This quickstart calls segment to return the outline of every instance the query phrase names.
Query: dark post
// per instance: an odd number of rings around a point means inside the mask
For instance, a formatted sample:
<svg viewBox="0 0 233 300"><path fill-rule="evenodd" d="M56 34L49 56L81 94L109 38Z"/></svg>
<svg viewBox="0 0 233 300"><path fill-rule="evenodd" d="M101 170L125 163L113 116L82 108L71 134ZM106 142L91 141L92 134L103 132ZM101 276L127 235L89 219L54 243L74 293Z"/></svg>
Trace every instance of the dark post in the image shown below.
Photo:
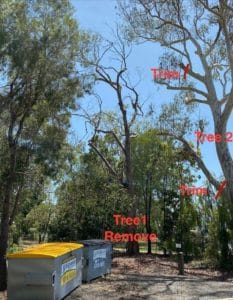
<svg viewBox="0 0 233 300"><path fill-rule="evenodd" d="M178 252L178 265L179 275L184 275L184 259L183 252Z"/></svg>

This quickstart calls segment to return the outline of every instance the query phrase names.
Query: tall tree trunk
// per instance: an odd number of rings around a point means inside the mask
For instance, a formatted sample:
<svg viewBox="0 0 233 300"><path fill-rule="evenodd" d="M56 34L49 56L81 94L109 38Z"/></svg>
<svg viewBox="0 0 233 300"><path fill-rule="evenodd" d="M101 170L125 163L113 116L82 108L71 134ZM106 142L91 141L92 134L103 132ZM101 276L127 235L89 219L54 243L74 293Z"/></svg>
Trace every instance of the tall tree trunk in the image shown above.
<svg viewBox="0 0 233 300"><path fill-rule="evenodd" d="M146 214L146 222L147 234L151 235L149 234L153 233L151 232L150 219L150 214ZM148 239L147 250L147 254L151 254L152 252L152 248L151 241L152 240Z"/></svg>
<svg viewBox="0 0 233 300"><path fill-rule="evenodd" d="M139 254L139 243L135 241L128 241L126 245L126 253L129 255L135 255ZM128 193L132 200L132 206L129 212L129 216L132 218L134 218L136 215L137 210L135 206L135 195L133 194L133 190L129 189L128 188ZM135 226L131 225L133 226L129 226L128 231L128 233L130 233L134 234L136 230L135 231Z"/></svg>
<svg viewBox="0 0 233 300"><path fill-rule="evenodd" d="M220 105L216 102L212 107L212 111L214 119L215 130L215 134L221 134L221 142L216 142L215 145L217 154L224 176L227 181L226 187L223 191L223 197L222 202L218 208L219 218L219 239L221 247L220 265L225 268L232 265L230 254L229 243L229 235L226 228L232 228L233 197L233 163L231 155L229 150L228 143L230 141L232 141L232 136L226 135L227 119L221 111ZM228 210L232 214L226 215ZM230 110L224 113L229 114Z"/></svg>
<svg viewBox="0 0 233 300"><path fill-rule="evenodd" d="M6 257L8 244L9 228L10 208L10 189L8 185L8 189L3 205L3 209L1 218L0 235L0 291L2 291L6 290L7 286L7 276Z"/></svg>
<svg viewBox="0 0 233 300"><path fill-rule="evenodd" d="M115 91L116 94L124 128L122 133L125 138L123 142L118 137L114 130L104 130L100 128L100 122L96 122L94 126L95 132L89 144L96 152L98 154L109 170L127 190L128 195L131 200L131 207L128 212L129 216L133 218L136 214L138 206L135 196L133 185L133 177L131 153L131 128L135 121L137 116L141 110L139 102L139 96L134 86L131 85L124 76L124 74L127 70L127 61L128 55L124 45L122 44L122 40L118 34L120 49L115 48L111 49L113 44L110 45L109 49L113 50L118 60L121 61L121 65L117 71L116 77L113 79L108 67L104 67L100 62L107 51L99 57L98 64L94 64L96 72L96 81L104 82ZM122 152L124 159L124 165L123 176L119 176L115 169L104 155L97 148L94 143L97 132L101 132L107 134L111 134ZM139 253L139 249L138 242L129 241L127 244L126 252L131 255ZM125 101L125 95L124 90L128 91L131 104L132 111L127 109L128 106ZM135 231L135 226L130 226L128 232L133 234ZM89 122L91 118L87 114ZM93 125L92 121L90 125Z"/></svg>
<svg viewBox="0 0 233 300"><path fill-rule="evenodd" d="M229 202L233 202L233 163L229 149L227 143L224 141L220 143L216 143L216 149L217 153L220 163L224 176L227 181L226 189L224 190L225 194L229 201Z"/></svg>
<svg viewBox="0 0 233 300"><path fill-rule="evenodd" d="M135 255L139 254L139 243L135 241L128 241L126 244L126 253L129 255ZM134 205L131 209L129 214L132 218L136 216L136 209ZM128 233L130 233L134 234L135 232L135 226L131 225L133 226L129 226Z"/></svg>
<svg viewBox="0 0 233 300"><path fill-rule="evenodd" d="M147 174L146 185L146 199L145 197L146 203L146 230L149 235L152 233L151 226L151 210L152 196L152 192L151 185L152 177L151 173L149 173ZM148 239L147 246L147 254L151 254L152 252L151 245L151 241L152 240Z"/></svg>
<svg viewBox="0 0 233 300"><path fill-rule="evenodd" d="M2 216L1 221L0 240L1 241L0 246L0 291L2 291L6 290L7 286L7 277L6 258L6 254L8 245L9 225L8 223L9 219L9 204L4 204L4 207Z"/></svg>
<svg viewBox="0 0 233 300"><path fill-rule="evenodd" d="M164 234L163 241L163 255L166 256L167 256L167 248L165 246L166 230L166 204L165 189L165 185L163 182L163 236ZM166 177L162 180L165 181Z"/></svg>
<svg viewBox="0 0 233 300"><path fill-rule="evenodd" d="M222 142L217 142L215 143L217 155L223 172L224 176L227 181L227 183L226 187L223 192L227 198L229 202L233 203L233 161L229 150L228 143L227 139L229 138L226 134L226 121L224 121L222 116L220 104L216 102L216 104L212 107L212 111L214 119L215 130L215 134L221 134L222 138ZM232 140L232 137L229 139Z"/></svg>
<svg viewBox="0 0 233 300"><path fill-rule="evenodd" d="M9 151L10 155L9 156L9 168L7 172L7 180L3 190L3 196L4 200L2 214L1 218L0 233L0 291L6 290L7 286L7 276L6 257L8 245L8 241L10 222L10 206L15 176L16 151L16 147L12 137L13 135L13 124L9 129L8 135Z"/></svg>
<svg viewBox="0 0 233 300"><path fill-rule="evenodd" d="M124 119L125 135L126 136L125 143L125 171L127 183L127 189L129 197L132 199L132 206L129 213L130 217L134 218L136 216L137 208L137 203L134 191L133 184L132 164L131 157L131 150L130 133L127 121L126 120L126 115L122 118ZM126 253L129 255L135 255L139 254L139 243L135 241L129 241L126 246ZM129 226L129 233L135 233L135 226Z"/></svg>

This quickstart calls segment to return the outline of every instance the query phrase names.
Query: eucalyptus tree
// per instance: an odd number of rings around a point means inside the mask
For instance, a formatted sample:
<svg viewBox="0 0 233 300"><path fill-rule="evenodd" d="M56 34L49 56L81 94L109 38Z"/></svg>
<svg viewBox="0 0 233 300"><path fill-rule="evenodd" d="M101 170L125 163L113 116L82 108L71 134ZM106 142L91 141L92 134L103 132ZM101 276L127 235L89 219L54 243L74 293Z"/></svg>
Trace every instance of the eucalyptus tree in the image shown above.
<svg viewBox="0 0 233 300"><path fill-rule="evenodd" d="M98 155L109 172L126 190L131 200L131 204L127 213L132 217L135 217L137 209L137 199L134 191L133 178L132 151L131 147L133 137L135 136L134 127L139 116L142 116L141 100L137 88L137 84L131 82L128 69L128 62L131 51L126 42L119 34L118 27L112 41L98 37L92 50L92 56L88 55L83 50L83 61L89 69L95 84L102 83L105 87L110 88L113 94L112 101L117 105L117 113L103 111L102 103L103 99L98 94L92 93L97 100L99 110L93 113L89 110L83 108L83 112L78 114L85 118L89 124L93 133L89 141L89 145ZM99 138L106 137L110 139L117 150L118 155L121 159L121 168L117 168L108 158L105 151L98 147ZM128 242L127 250L128 254L135 254L139 252L138 242ZM133 231L134 227L130 225L129 230ZM111 59L111 63L107 62ZM115 62L113 66L112 61Z"/></svg>
<svg viewBox="0 0 233 300"><path fill-rule="evenodd" d="M156 79L154 83L163 85L169 90L182 92L180 98L187 106L193 104L207 107L212 115L214 134L221 136L220 140L214 140L218 159L224 176L228 183L224 193L230 204L233 198L233 160L226 139L232 140L230 134L227 134L233 107L233 0L212 1L202 0L181 1L177 0L166 1L140 0L119 0L120 9L126 23L125 33L129 39L138 42L146 41L157 43L164 49L164 53L159 60L161 69L181 69L180 80L172 80ZM199 151L195 151L185 136L185 132L181 133L174 130L163 130L163 134L171 136L180 141L202 170L209 181L218 190L221 183L211 172L202 159ZM198 130L202 135L205 128L203 120L198 121ZM189 69L185 79L182 73L189 64Z"/></svg>
<svg viewBox="0 0 233 300"><path fill-rule="evenodd" d="M43 166L45 174L56 173L56 160L64 143L69 125L69 116L71 109L75 108L75 98L82 94L82 86L76 69L77 55L82 36L73 17L73 11L68 0L49 1L3 0L0 5L0 74L1 78L0 99L0 122L4 127L4 132L1 131L1 144L0 148L1 156L0 187L1 211L0 238L0 290L4 290L6 286L6 256L8 240L9 227L13 220L11 217L16 215L11 213L17 208L22 190L30 167L34 163L39 163Z"/></svg>

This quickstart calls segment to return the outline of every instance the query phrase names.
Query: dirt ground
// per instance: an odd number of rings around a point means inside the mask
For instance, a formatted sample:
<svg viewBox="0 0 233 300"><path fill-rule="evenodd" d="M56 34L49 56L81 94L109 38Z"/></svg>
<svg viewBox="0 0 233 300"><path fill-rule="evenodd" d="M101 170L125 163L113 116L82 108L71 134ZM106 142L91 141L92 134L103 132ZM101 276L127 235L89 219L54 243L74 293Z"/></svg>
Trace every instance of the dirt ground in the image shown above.
<svg viewBox="0 0 233 300"><path fill-rule="evenodd" d="M113 259L112 268L112 273L103 278L99 278L88 284L84 284L72 292L65 300L75 300L79 299L88 300L122 300L133 299L137 300L142 299L173 300L200 299L204 300L215 299L233 299L233 272L229 273L222 273L218 271L207 269L199 263L195 262L195 265L191 263L185 265L185 276L178 276L177 264L161 256L149 255L142 255L135 257L128 257L121 254ZM6 300L6 293L0 293L0 300ZM27 300L34 300L32 299L24 299Z"/></svg>
<svg viewBox="0 0 233 300"><path fill-rule="evenodd" d="M217 271L204 269L199 267L194 267L191 263L185 266L185 276L178 276L177 267L176 263L169 261L163 257L141 255L137 257L117 257L113 259L112 272L105 278L101 278L94 280L89 284L85 284L78 288L70 295L65 299L70 300L82 299L85 300L102 300L116 299L120 300L133 299L149 299L168 300L172 299L176 300L203 299L233 299L233 278L232 274L221 273Z"/></svg>

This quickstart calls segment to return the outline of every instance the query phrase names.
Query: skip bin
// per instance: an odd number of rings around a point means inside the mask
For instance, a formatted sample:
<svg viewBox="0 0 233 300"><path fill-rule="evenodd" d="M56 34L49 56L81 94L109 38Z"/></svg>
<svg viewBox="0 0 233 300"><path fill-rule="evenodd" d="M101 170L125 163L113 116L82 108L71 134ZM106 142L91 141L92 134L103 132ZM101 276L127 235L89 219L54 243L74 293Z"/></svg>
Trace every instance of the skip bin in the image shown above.
<svg viewBox="0 0 233 300"><path fill-rule="evenodd" d="M83 245L75 243L47 243L24 250L20 252L8 255L8 300L59 300L63 298L79 285L81 285L82 277L82 265Z"/></svg>
<svg viewBox="0 0 233 300"><path fill-rule="evenodd" d="M112 245L109 241L96 239L91 239L93 240L86 240L78 241L84 245L83 254L84 259L83 270L82 275L83 273L83 279L81 279L85 282L90 282L90 280L103 275L111 272L112 252Z"/></svg>

